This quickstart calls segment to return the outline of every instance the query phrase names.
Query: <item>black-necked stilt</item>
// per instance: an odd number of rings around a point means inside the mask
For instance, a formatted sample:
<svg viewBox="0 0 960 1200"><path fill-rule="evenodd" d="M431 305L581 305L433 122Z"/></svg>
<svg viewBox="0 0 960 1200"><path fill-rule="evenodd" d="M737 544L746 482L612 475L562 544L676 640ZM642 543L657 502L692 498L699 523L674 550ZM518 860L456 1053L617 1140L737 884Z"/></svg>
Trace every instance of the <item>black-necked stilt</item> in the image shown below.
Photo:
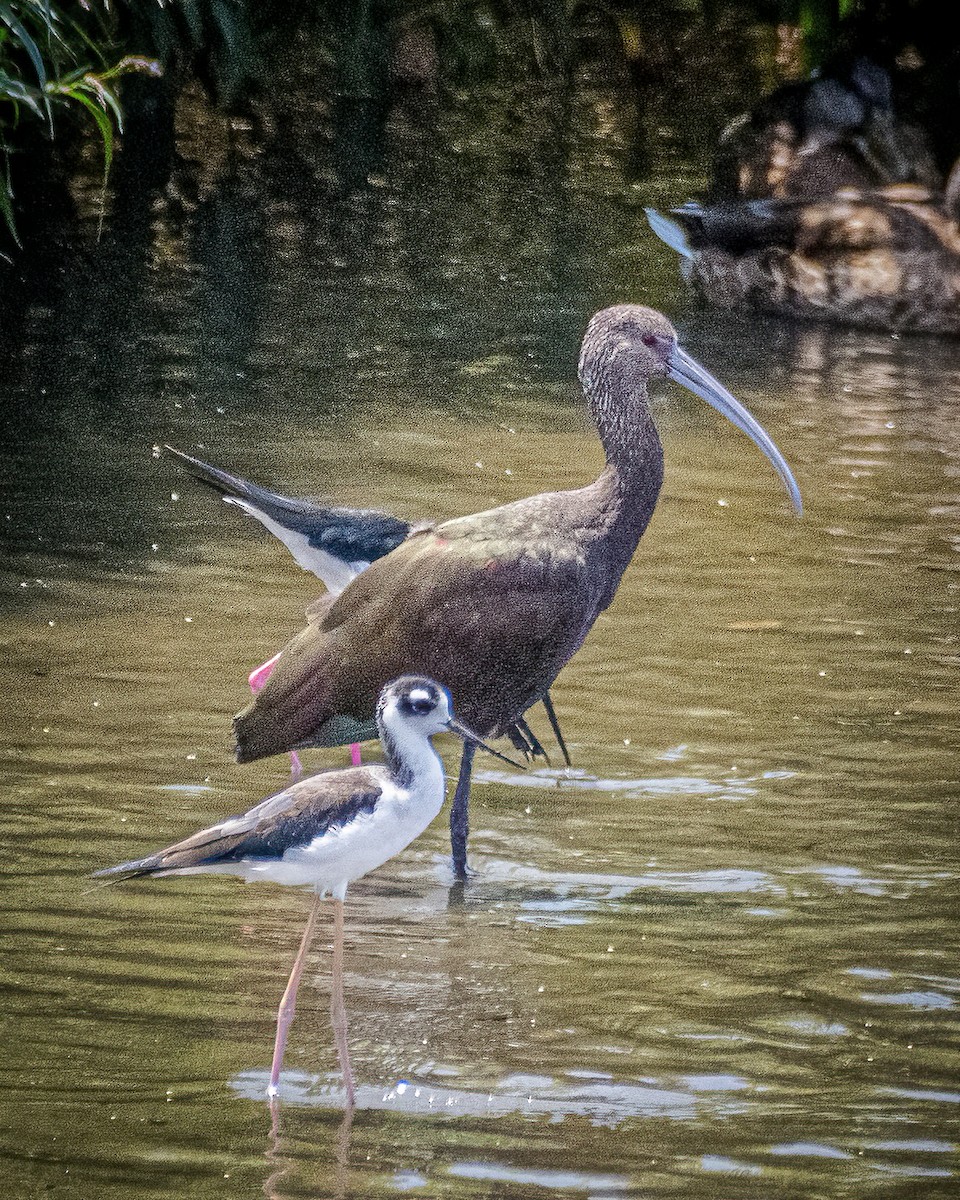
<svg viewBox="0 0 960 1200"><path fill-rule="evenodd" d="M580 380L606 453L607 463L597 481L577 490L547 493L419 530L353 580L322 616L289 642L264 688L234 722L238 761L245 762L292 749L341 743L346 732L370 719L383 681L410 670L436 679L453 690L462 717L484 737L502 733L545 693L611 600L655 507L662 480L663 450L648 406L648 379L669 376L706 400L751 437L776 468L799 512L800 493L784 458L761 426L718 382L679 347L675 330L664 316L644 306L620 305L597 313L588 324L579 361ZM451 813L454 870L465 876L469 782L474 749L465 747Z"/></svg>
<svg viewBox="0 0 960 1200"><path fill-rule="evenodd" d="M270 491L167 445L164 449L180 461L193 476L219 494L227 504L237 507L258 521L285 545L297 563L322 581L329 592L308 611L312 621L322 616L331 601L363 570L398 547L413 532L428 525L406 521L378 510L331 506ZM516 748L529 757L548 757L526 720L522 718L504 732ZM568 767L572 763L548 692L542 699L552 729ZM250 673L249 682L254 694L263 687L279 660L279 653ZM358 748L351 746L356 766L359 761ZM299 761L293 753L295 771L299 771Z"/></svg>
<svg viewBox="0 0 960 1200"><path fill-rule="evenodd" d="M385 685L378 698L376 718L386 762L319 773L292 785L239 816L230 817L153 854L97 872L98 876L134 877L218 873L314 889L314 899L293 968L277 1014L277 1027L268 1094L276 1097L287 1034L294 1014L296 996L322 897L330 894L334 908L331 1008L332 1023L350 1106L354 1099L343 996L343 903L349 883L391 859L424 831L443 806L445 787L444 767L430 740L433 735L450 730L474 747L479 745L503 759L454 718L449 691L426 677L405 676Z"/></svg>

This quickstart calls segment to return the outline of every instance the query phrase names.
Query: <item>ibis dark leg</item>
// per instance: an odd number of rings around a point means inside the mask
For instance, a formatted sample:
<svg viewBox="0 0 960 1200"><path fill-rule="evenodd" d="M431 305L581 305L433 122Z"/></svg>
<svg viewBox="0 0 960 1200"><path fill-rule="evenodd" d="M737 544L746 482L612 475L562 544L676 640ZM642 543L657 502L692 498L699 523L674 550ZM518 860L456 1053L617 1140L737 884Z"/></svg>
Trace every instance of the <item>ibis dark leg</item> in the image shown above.
<svg viewBox="0 0 960 1200"><path fill-rule="evenodd" d="M270 1097L276 1097L279 1089L279 1080L288 1032L294 1016L298 989L316 922L321 900L319 892L315 894L301 942L277 1015L277 1026L273 1058L269 1084L267 1092Z"/></svg>
<svg viewBox="0 0 960 1200"><path fill-rule="evenodd" d="M526 759L532 758L533 753L532 745L527 735L528 726L521 720L514 725L509 727L505 732L515 749L519 751Z"/></svg>
<svg viewBox="0 0 960 1200"><path fill-rule="evenodd" d="M334 937L333 941L331 999L331 1021L334 1033L338 1055L346 1089L346 1106L348 1111L353 1109L355 1102L355 1090L349 1051L347 1032L347 1018L344 995L344 900L334 898L332 902L334 911Z"/></svg>
<svg viewBox="0 0 960 1200"><path fill-rule="evenodd" d="M526 738L529 745L529 757L534 758L540 757L544 759L548 766L550 765L549 757L531 728L525 720L521 719L517 724L521 731L524 738Z"/></svg>
<svg viewBox="0 0 960 1200"><path fill-rule="evenodd" d="M470 786L473 761L477 747L465 741L463 749L459 774L451 808L450 819L452 859L454 873L457 879L464 880L467 876L467 841L469 829L469 814L468 810Z"/></svg>
<svg viewBox="0 0 960 1200"><path fill-rule="evenodd" d="M572 762L552 702L549 692L543 695L543 703L554 735L565 760L567 767L572 767Z"/></svg>

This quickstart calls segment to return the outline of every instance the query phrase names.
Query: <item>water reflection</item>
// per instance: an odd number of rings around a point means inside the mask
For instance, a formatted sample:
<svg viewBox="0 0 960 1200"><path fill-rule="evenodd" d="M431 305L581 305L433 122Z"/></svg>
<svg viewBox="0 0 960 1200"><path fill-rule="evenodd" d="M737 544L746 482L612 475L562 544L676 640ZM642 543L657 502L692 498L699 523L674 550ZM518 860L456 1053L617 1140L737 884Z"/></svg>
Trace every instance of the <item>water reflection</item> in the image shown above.
<svg viewBox="0 0 960 1200"><path fill-rule="evenodd" d="M513 1075L492 1083L488 1090L472 1091L415 1080L403 1080L386 1090L366 1085L357 1088L357 1110L383 1109L413 1117L434 1113L449 1117L500 1117L512 1114L546 1117L552 1121L561 1121L567 1116L583 1116L593 1124L612 1128L634 1117L647 1115L689 1120L700 1112L694 1093L644 1083L627 1083L612 1080L567 1082L547 1077ZM324 1077L287 1073L284 1077L284 1101L292 1107L329 1107L340 1102L339 1088ZM250 1100L262 1097L265 1077L259 1072L244 1072L230 1080L230 1087L240 1096ZM707 1105L716 1116L740 1111L742 1105L724 1103Z"/></svg>
<svg viewBox="0 0 960 1200"><path fill-rule="evenodd" d="M271 1124L268 1142L264 1157L271 1170L263 1182L262 1191L267 1200L279 1200L287 1193L283 1183L295 1172L296 1160L293 1153L288 1152L284 1144L279 1102L274 1098L271 1102ZM349 1163L355 1107L348 1104L336 1129L333 1144L334 1171L332 1184L325 1193L332 1200L343 1200L348 1195L349 1179Z"/></svg>
<svg viewBox="0 0 960 1200"><path fill-rule="evenodd" d="M481 1162L459 1162L451 1165L449 1169L450 1174L456 1177L502 1184L514 1184L532 1186L560 1191L583 1192L597 1198L621 1195L631 1189L631 1180L625 1175L588 1173L546 1169L522 1169L503 1163Z"/></svg>

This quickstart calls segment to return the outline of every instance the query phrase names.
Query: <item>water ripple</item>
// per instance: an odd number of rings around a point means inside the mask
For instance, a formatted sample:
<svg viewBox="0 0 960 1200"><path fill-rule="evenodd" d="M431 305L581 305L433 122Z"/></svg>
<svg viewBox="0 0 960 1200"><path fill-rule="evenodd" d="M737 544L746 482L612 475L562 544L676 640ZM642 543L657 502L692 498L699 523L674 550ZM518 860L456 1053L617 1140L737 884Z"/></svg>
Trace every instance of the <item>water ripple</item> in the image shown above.
<svg viewBox="0 0 960 1200"><path fill-rule="evenodd" d="M695 1094L647 1082L583 1081L574 1082L509 1076L487 1090L469 1090L405 1080L386 1090L365 1084L357 1088L357 1108L398 1112L414 1116L443 1114L448 1117L502 1117L510 1114L545 1117L553 1123L579 1116L598 1126L615 1127L633 1117L693 1120L703 1108L716 1114L735 1111L719 1101L709 1104ZM307 1107L340 1107L342 1103L338 1081L290 1070L281 1077L281 1096L286 1105ZM263 1101L269 1076L265 1070L248 1070L230 1080L230 1087L243 1099ZM721 1087L719 1096L729 1090Z"/></svg>

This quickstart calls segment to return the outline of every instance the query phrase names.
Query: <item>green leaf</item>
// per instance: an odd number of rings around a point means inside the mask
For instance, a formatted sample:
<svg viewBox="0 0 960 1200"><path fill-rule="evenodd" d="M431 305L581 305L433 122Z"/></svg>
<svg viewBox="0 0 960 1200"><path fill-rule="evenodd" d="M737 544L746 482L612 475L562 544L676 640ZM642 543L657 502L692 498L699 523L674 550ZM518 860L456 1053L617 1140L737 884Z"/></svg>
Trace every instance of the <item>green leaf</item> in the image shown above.
<svg viewBox="0 0 960 1200"><path fill-rule="evenodd" d="M115 65L98 73L98 77L102 80L109 80L127 73L137 73L149 75L155 77L161 77L164 73L161 63L156 59L135 55L126 55Z"/></svg>
<svg viewBox="0 0 960 1200"><path fill-rule="evenodd" d="M12 190L10 186L9 169L9 158L7 157L5 163L4 177L0 182L0 212L14 241L18 248L23 248L17 232L12 203Z"/></svg>
<svg viewBox="0 0 960 1200"><path fill-rule="evenodd" d="M0 100L7 100L15 104L22 103L28 106L41 119L44 115L41 105L42 98L38 92L18 79L13 78L0 70Z"/></svg>
<svg viewBox="0 0 960 1200"><path fill-rule="evenodd" d="M102 138L104 150L104 187L106 187L112 162L114 134L113 127L108 113L92 99L78 86L67 90L64 94L71 96L74 100L83 105L91 114L96 124Z"/></svg>
<svg viewBox="0 0 960 1200"><path fill-rule="evenodd" d="M0 5L0 21L7 25L15 37L19 40L30 59L36 73L42 91L46 91L47 81L47 75L42 56L35 42L15 13L11 5L4 0ZM53 134L53 123L51 105L45 96L43 101L51 135Z"/></svg>
<svg viewBox="0 0 960 1200"><path fill-rule="evenodd" d="M114 93L106 85L101 77L91 72L86 72L79 83L70 89L71 94L75 94L80 91L88 92L99 101L99 107L107 114L112 113L115 120L118 132L123 132L123 114L118 100Z"/></svg>
<svg viewBox="0 0 960 1200"><path fill-rule="evenodd" d="M46 87L47 76L42 56L35 42L16 14L8 3L0 3L0 18L10 29L22 45L32 63L41 87Z"/></svg>

